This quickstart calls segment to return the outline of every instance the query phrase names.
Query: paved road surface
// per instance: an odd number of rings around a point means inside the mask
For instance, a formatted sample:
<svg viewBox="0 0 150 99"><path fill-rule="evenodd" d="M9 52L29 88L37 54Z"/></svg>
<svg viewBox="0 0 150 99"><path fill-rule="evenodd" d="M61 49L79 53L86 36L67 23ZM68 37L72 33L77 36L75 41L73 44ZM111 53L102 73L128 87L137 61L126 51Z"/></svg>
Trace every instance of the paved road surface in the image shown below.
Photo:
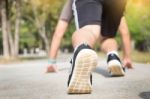
<svg viewBox="0 0 150 99"><path fill-rule="evenodd" d="M45 73L46 63L47 65L47 60L40 60L28 61L2 65L4 64L0 64L0 99L150 99L150 64L146 64L134 63L134 69L132 70L127 70L126 72L126 76L124 77L109 77L106 66L105 59L99 59L99 64L93 74L93 90L92 94L73 95L69 95L66 93L67 85L67 79L70 65L68 61L70 60L70 55L61 55L58 60L59 72L57 73Z"/></svg>

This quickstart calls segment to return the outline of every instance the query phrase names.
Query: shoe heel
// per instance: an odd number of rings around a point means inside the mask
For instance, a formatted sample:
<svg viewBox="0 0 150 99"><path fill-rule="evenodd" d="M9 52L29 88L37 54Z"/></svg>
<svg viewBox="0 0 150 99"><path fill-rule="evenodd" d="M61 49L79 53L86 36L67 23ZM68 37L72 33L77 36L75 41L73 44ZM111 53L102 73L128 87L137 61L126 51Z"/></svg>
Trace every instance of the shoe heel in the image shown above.
<svg viewBox="0 0 150 99"><path fill-rule="evenodd" d="M109 62L108 67L109 72L110 71L112 76L124 76L125 74L125 73L121 65L121 63L120 63L116 60L111 60L113 61Z"/></svg>
<svg viewBox="0 0 150 99"><path fill-rule="evenodd" d="M69 85L68 89L68 93L71 94L88 94L92 92L92 88L90 80L90 76L93 69L95 69L95 68L97 65L97 55L93 50L85 49L81 51L80 52L77 57L75 63L75 67L73 73L72 78Z"/></svg>

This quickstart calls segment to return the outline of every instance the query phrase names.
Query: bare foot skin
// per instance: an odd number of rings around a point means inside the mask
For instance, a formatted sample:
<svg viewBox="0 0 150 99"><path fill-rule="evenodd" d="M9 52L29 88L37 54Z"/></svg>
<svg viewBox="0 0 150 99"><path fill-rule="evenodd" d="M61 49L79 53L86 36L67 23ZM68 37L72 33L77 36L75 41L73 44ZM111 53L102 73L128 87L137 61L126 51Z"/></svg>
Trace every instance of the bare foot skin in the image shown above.
<svg viewBox="0 0 150 99"><path fill-rule="evenodd" d="M47 72L46 70L47 73L58 72L58 68L57 68L56 64L52 64L47 67Z"/></svg>

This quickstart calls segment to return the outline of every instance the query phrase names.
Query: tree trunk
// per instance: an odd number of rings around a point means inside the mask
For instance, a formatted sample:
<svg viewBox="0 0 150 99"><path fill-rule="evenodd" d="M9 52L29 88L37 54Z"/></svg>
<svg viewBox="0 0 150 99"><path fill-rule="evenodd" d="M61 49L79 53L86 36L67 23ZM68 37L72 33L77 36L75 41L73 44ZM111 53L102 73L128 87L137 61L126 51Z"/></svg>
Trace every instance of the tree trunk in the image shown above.
<svg viewBox="0 0 150 99"><path fill-rule="evenodd" d="M2 28L3 42L3 54L4 58L8 59L10 57L9 50L8 36L7 23L7 17L6 6L6 2L7 1L3 0L1 2L1 15L2 19L1 17L2 21L1 19L2 23Z"/></svg>
<svg viewBox="0 0 150 99"><path fill-rule="evenodd" d="M8 32L9 42L10 50L11 58L16 58L18 56L19 48L19 37L20 23L21 12L20 11L20 1L16 0L16 6L15 4L16 11L16 15L15 26L15 30L14 35L12 34L11 29L11 23L9 19L8 21Z"/></svg>
<svg viewBox="0 0 150 99"><path fill-rule="evenodd" d="M20 24L20 19L21 15L20 8L20 0L16 0L16 17L15 30L15 34L14 41L15 51L14 49L15 53L14 51L15 56L18 56L19 50L19 38Z"/></svg>
<svg viewBox="0 0 150 99"><path fill-rule="evenodd" d="M8 33L9 43L10 50L10 54L11 58L13 56L16 55L14 53L14 49L15 49L13 37L11 31L11 24L9 20L7 22ZM15 57L13 57L13 58L14 58Z"/></svg>
<svg viewBox="0 0 150 99"><path fill-rule="evenodd" d="M36 7L32 5L34 15L35 19L35 24L38 30L39 34L41 37L43 41L45 46L44 46L47 53L49 52L49 41L46 35L45 25L45 21L40 21L40 18L39 20L38 15Z"/></svg>
<svg viewBox="0 0 150 99"><path fill-rule="evenodd" d="M48 54L49 50L49 41L46 35L45 26L41 27L41 30L39 30L39 33L44 42L46 51Z"/></svg>
<svg viewBox="0 0 150 99"><path fill-rule="evenodd" d="M9 5L7 4L9 4L8 0L2 0L1 3L2 8L1 6L2 23L2 27L3 39L3 49L4 57L8 59L9 59L11 55L11 58L16 58L17 54L18 56L19 48L19 38L20 22L21 13L20 10L20 0L16 0L15 3L16 1L16 16L15 27L15 31L14 35L12 34L11 29L11 23L9 19L9 8L8 10Z"/></svg>

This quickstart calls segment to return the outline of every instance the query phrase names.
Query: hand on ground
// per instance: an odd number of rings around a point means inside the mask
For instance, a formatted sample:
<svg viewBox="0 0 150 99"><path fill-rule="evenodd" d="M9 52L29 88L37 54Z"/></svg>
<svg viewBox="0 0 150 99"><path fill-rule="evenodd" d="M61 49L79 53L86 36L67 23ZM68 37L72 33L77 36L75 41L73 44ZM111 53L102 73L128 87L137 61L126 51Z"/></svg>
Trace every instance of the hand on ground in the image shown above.
<svg viewBox="0 0 150 99"><path fill-rule="evenodd" d="M56 64L50 64L52 65L48 65L47 70L46 72L49 73L54 72L58 72L58 69Z"/></svg>
<svg viewBox="0 0 150 99"><path fill-rule="evenodd" d="M126 68L131 69L133 68L131 59L127 58L124 58L123 60L123 64Z"/></svg>

